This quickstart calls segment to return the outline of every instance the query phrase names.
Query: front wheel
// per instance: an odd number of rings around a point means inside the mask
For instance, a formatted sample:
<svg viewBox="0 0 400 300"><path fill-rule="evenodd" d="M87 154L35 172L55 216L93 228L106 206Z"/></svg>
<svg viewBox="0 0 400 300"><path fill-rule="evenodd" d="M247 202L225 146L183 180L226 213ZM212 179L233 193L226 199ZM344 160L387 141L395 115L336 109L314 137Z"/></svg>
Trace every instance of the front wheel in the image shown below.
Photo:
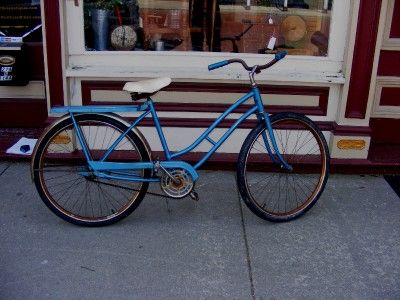
<svg viewBox="0 0 400 300"><path fill-rule="evenodd" d="M32 164L34 182L43 201L50 210L63 219L74 224L88 226L99 226L111 224L129 215L140 204L148 188L148 182L132 182L115 179L111 180L96 177L89 168L80 143L76 136L76 131L71 118L67 117L52 125L39 141L34 153ZM107 150L128 127L112 116L97 114L82 114L76 116L76 122L83 134L91 158L96 161L101 159ZM150 157L143 142L134 132L130 131L119 143L113 152L108 156L107 161L113 161L118 162L122 160L132 162L149 161ZM134 175L142 177L149 177L149 170L140 170Z"/></svg>
<svg viewBox="0 0 400 300"><path fill-rule="evenodd" d="M322 133L310 119L302 115L294 113L281 113L270 117L273 131L280 153L293 168L292 172L279 165L276 155L270 158L265 141L268 140L271 146L270 138L265 124L261 123L249 133L240 151L237 175L238 186L242 198L251 211L263 219L276 222L289 221L302 215L314 205L323 191L329 175L329 152L326 141Z"/></svg>

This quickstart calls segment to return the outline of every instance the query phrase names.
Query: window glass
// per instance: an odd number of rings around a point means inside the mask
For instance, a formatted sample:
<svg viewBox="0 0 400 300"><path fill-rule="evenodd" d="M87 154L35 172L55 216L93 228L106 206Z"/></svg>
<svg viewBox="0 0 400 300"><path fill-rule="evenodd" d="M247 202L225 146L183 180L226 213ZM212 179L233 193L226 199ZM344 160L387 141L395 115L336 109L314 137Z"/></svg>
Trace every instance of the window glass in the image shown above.
<svg viewBox="0 0 400 300"><path fill-rule="evenodd" d="M34 32L28 33L35 28L41 23L41 17L40 0L0 0L0 36L15 37L20 37L25 36L24 41L42 42L42 31L38 28Z"/></svg>
<svg viewBox="0 0 400 300"><path fill-rule="evenodd" d="M328 50L332 0L148 0L84 0L85 30L85 45L87 51L99 51L118 50L135 51L139 50L150 51L193 51L216 52L256 53L273 53L279 50L286 50L292 55L326 56Z"/></svg>

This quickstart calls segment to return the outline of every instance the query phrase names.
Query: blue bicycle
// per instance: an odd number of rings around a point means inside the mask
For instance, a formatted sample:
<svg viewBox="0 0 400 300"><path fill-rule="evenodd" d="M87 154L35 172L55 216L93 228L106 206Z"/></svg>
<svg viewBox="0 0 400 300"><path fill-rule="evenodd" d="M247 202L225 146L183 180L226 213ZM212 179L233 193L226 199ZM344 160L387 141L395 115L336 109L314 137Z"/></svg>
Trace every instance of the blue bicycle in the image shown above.
<svg viewBox="0 0 400 300"><path fill-rule="evenodd" d="M73 106L52 108L53 113L66 113L45 130L34 150L32 161L32 174L34 182L43 201L56 215L71 223L88 226L99 226L111 224L127 216L136 209L143 199L150 183L158 182L166 197L179 198L189 196L196 200L195 183L199 176L197 171L243 121L252 115L256 116L259 124L247 135L239 154L237 168L237 182L240 194L246 204L257 216L270 221L289 221L302 215L314 205L323 191L329 175L329 152L325 138L316 125L308 118L297 113L285 112L270 116L265 112L259 89L254 79L254 75L271 66L286 56L286 52L279 52L270 63L250 67L241 59L226 60L207 66L211 70L233 63L239 63L248 71L251 84L249 92L234 103L223 113L189 147L177 152L170 151L156 112L151 96L172 82L170 78L162 78L126 83L123 89L130 93L134 101L143 99L142 104L122 106ZM152 116L165 156L164 160L154 159L148 143L137 127L146 116ZM216 141L211 136L212 131L240 105L252 99L254 104ZM198 162L192 165L177 158L195 149L202 141L208 141L212 147ZM142 112L131 124L118 116L116 112Z"/></svg>

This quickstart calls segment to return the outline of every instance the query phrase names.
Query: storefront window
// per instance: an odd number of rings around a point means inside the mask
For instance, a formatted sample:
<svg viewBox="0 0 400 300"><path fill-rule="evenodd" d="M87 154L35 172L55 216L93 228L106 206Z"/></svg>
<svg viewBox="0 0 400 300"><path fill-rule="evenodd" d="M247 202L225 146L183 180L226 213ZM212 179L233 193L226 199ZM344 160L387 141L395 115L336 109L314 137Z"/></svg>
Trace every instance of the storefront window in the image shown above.
<svg viewBox="0 0 400 300"><path fill-rule="evenodd" d="M0 5L0 37L24 37L24 42L41 42L42 38L41 31L38 26L41 24L41 17L40 0L1 0Z"/></svg>
<svg viewBox="0 0 400 300"><path fill-rule="evenodd" d="M85 40L85 47L87 51L110 51L114 50L137 51L193 51L216 52L254 53L264 54L281 50L286 50L292 55L327 56L330 30L332 0L108 0L84 0L84 10L85 22L84 26Z"/></svg>

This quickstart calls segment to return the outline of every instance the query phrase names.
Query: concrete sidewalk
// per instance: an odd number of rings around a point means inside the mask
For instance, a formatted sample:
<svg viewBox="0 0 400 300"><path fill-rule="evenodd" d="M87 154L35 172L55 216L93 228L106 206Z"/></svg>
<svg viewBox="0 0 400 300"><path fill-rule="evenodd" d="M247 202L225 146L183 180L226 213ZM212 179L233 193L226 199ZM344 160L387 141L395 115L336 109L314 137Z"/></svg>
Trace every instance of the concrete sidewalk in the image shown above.
<svg viewBox="0 0 400 300"><path fill-rule="evenodd" d="M41 201L30 178L29 164L0 162L0 299L400 299L400 200L382 177L334 175L330 177L326 190L314 208L301 218L290 223L274 224L262 220L251 213L239 198L233 172L202 171L198 185L199 203L186 198L178 201L147 195L140 207L128 218L112 226L99 228L83 228L66 223L51 213Z"/></svg>

